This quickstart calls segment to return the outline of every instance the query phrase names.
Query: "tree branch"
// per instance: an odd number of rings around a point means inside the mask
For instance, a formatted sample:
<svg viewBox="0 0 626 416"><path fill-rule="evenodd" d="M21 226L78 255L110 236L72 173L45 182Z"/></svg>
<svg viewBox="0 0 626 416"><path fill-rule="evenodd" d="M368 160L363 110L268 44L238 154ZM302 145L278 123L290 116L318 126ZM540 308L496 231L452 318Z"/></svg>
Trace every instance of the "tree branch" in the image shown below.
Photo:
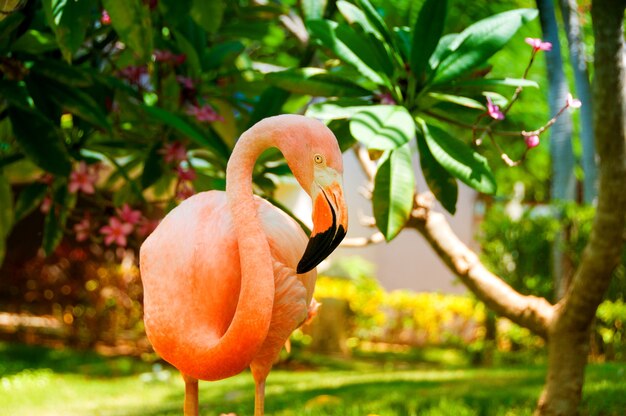
<svg viewBox="0 0 626 416"><path fill-rule="evenodd" d="M377 232L368 237L362 237L346 238L342 241L340 245L341 247L354 248L364 247L369 245L376 244L383 242L385 239L382 233Z"/></svg>
<svg viewBox="0 0 626 416"><path fill-rule="evenodd" d="M547 300L533 296L525 296L516 291L500 278L489 271L480 261L477 255L464 244L459 239L449 225L444 215L440 213L432 211L427 207L417 207L408 223L406 228L413 228L423 235L427 241L450 270L482 301L491 309L498 314L503 316L545 338L553 315L553 307Z"/></svg>

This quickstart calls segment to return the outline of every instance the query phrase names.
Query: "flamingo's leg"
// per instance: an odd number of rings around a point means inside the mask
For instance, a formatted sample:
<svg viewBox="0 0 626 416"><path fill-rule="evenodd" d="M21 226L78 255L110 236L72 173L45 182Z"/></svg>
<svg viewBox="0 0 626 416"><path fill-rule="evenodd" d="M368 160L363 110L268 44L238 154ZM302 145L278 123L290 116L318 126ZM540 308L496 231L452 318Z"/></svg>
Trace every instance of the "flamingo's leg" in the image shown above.
<svg viewBox="0 0 626 416"><path fill-rule="evenodd" d="M181 373L183 378L185 382L185 388L184 411L184 416L198 416L199 412L198 397L198 380L194 378Z"/></svg>
<svg viewBox="0 0 626 416"><path fill-rule="evenodd" d="M257 381L255 379L255 405L254 416L264 416L264 409L265 387L265 379Z"/></svg>

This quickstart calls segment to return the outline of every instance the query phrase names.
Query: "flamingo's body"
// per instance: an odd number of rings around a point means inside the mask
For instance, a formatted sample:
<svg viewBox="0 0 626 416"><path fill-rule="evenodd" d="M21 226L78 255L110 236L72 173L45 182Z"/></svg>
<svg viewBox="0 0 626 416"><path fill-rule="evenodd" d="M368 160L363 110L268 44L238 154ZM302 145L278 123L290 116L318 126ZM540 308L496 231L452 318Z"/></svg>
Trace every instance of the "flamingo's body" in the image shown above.
<svg viewBox="0 0 626 416"><path fill-rule="evenodd" d="M255 414L263 414L264 383L274 361L293 330L303 323L309 311L316 277L315 266L333 250L345 234L347 219L341 188L341 156L335 137L322 123L300 116L277 116L258 123L241 137L228 164L226 192L212 191L195 195L170 212L143 245L141 251L141 270L144 287L144 319L148 336L156 351L181 371L187 384L186 414L197 413L197 380L216 380L235 375L250 365L257 386ZM268 202L252 195L251 175L255 160L264 149L277 146L284 154L295 176L314 200L314 228L310 241L294 220Z"/></svg>

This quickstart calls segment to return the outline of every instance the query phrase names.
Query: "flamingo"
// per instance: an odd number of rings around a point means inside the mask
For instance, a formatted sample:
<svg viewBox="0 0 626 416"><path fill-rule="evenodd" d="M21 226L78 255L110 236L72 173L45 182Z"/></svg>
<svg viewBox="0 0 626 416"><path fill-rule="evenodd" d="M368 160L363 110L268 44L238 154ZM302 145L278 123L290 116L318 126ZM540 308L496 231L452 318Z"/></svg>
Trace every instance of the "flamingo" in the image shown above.
<svg viewBox="0 0 626 416"><path fill-rule="evenodd" d="M226 191L207 191L190 197L166 215L160 224L141 246L140 267L144 291L144 319L147 336L157 353L180 371L185 382L184 413L192 416L198 415L198 380L218 380L236 375L249 366L255 382L255 416L264 415L265 380L289 335L314 312L316 302L313 297L317 265L334 250L346 234L348 220L342 185L343 164L340 150L334 134L320 121L298 115L281 115L261 120L241 135L234 148L226 168ZM252 175L255 162L262 152L273 146L281 151L299 184L311 197L313 205L313 229L309 239L293 219L265 200L253 195Z"/></svg>

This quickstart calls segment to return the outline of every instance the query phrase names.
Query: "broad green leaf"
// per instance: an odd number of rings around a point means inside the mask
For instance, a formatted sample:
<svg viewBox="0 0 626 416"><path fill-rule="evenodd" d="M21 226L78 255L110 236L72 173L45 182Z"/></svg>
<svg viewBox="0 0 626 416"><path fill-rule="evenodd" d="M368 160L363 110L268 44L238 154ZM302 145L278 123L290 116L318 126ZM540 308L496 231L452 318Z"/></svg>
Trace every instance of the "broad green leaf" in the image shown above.
<svg viewBox="0 0 626 416"><path fill-rule="evenodd" d="M335 76L322 69L310 67L306 68L294 68L283 71L269 73L265 75L265 80L272 85L286 90L295 93L319 96L356 97L372 94L349 80Z"/></svg>
<svg viewBox="0 0 626 416"><path fill-rule="evenodd" d="M216 33L221 24L226 4L225 4L224 0L192 0L192 4L190 12L192 19L210 34Z"/></svg>
<svg viewBox="0 0 626 416"><path fill-rule="evenodd" d="M323 45L329 49L343 61L357 69L363 76L378 85L383 85L385 82L379 73L365 63L358 54L354 51L346 44L346 40L341 38L340 34L345 36L346 32L345 30L339 33L337 31L338 23L326 20L312 20L307 22L307 27L311 35Z"/></svg>
<svg viewBox="0 0 626 416"><path fill-rule="evenodd" d="M32 72L66 85L74 87L87 87L93 85L93 77L87 72L77 67L71 66L61 61L50 59L44 59L35 61L31 69Z"/></svg>
<svg viewBox="0 0 626 416"><path fill-rule="evenodd" d="M339 0L336 4L338 9L343 16L349 24L356 24L360 25L365 32L375 34L382 37L379 31L375 27L368 19L365 13L355 5L344 0Z"/></svg>
<svg viewBox="0 0 626 416"><path fill-rule="evenodd" d="M300 5L301 3L302 12L305 20L319 19L323 18L324 14L327 4L327 0L301 0Z"/></svg>
<svg viewBox="0 0 626 416"><path fill-rule="evenodd" d="M332 120L328 123L328 127L332 130L336 137L339 144L340 149L342 153L349 149L357 142L350 132L350 125L348 120L342 119Z"/></svg>
<svg viewBox="0 0 626 416"><path fill-rule="evenodd" d="M60 48L66 61L71 62L73 56L78 50L85 39L87 29L91 22L91 10L93 6L93 2L88 0L42 0L43 6L49 25L52 29L56 37L58 45Z"/></svg>
<svg viewBox="0 0 626 416"><path fill-rule="evenodd" d="M23 20L25 16L21 13L12 13L2 19L0 22L0 50L2 50L10 45L12 39L12 35L15 30L19 27Z"/></svg>
<svg viewBox="0 0 626 416"><path fill-rule="evenodd" d="M175 30L174 32L177 45L180 51L185 54L186 58L186 64L190 71L189 75L193 77L200 77L202 72L202 68L199 55L194 46L191 42L189 42L181 32Z"/></svg>
<svg viewBox="0 0 626 416"><path fill-rule="evenodd" d="M522 25L536 17L538 13L536 9L519 9L498 14L482 20L472 25L462 32L451 47L452 52L442 60L435 72L432 84L443 84L451 81L479 66L484 64L489 58L503 47ZM455 43L459 43L457 48Z"/></svg>
<svg viewBox="0 0 626 416"><path fill-rule="evenodd" d="M12 105L25 109L31 109L34 104L23 82L15 82L3 80L0 80L0 96Z"/></svg>
<svg viewBox="0 0 626 416"><path fill-rule="evenodd" d="M248 128L264 118L280 114L283 106L290 96L289 92L278 87L270 86L264 90L255 106L249 121Z"/></svg>
<svg viewBox="0 0 626 416"><path fill-rule="evenodd" d="M511 78L495 79L476 79L459 81L454 84L455 87L485 87L500 86L523 87L528 87L539 88L539 85L534 81L526 79Z"/></svg>
<svg viewBox="0 0 626 416"><path fill-rule="evenodd" d="M485 106L482 103L470 98L466 97L441 93L432 92L428 93L429 97L438 101L443 101L474 109L482 110L486 110Z"/></svg>
<svg viewBox="0 0 626 416"><path fill-rule="evenodd" d="M410 56L411 46L411 35L410 28L405 26L401 27L394 27L394 34L396 38L399 49L400 54L404 61L408 61Z"/></svg>
<svg viewBox="0 0 626 416"><path fill-rule="evenodd" d="M6 251L6 240L11 230L13 223L13 197L10 183L7 177L0 172L0 267L3 262Z"/></svg>
<svg viewBox="0 0 626 416"><path fill-rule="evenodd" d="M35 182L28 185L20 192L15 205L15 223L17 223L28 215L40 205L48 190L48 185L40 182Z"/></svg>
<svg viewBox="0 0 626 416"><path fill-rule="evenodd" d="M417 140L421 169L427 184L432 193L447 211L454 215L456 209L456 205L458 197L458 186L455 178L448 173L437 161L432 154L426 143L423 131L425 125L422 120L418 120L419 127L417 130Z"/></svg>
<svg viewBox="0 0 626 416"><path fill-rule="evenodd" d="M324 120L343 119L349 118L361 111L366 110L371 107L367 101L355 99L343 99L341 98L336 100L330 100L314 103L307 108L306 115L315 118Z"/></svg>
<svg viewBox="0 0 626 416"><path fill-rule="evenodd" d="M14 42L11 48L13 52L23 52L36 55L59 49L56 39L52 34L38 31L34 29L30 29Z"/></svg>
<svg viewBox="0 0 626 416"><path fill-rule="evenodd" d="M352 117L350 121L350 132L355 139L362 143L370 149L387 150L391 150L400 147L409 142L414 135L415 128L413 120L408 111L403 106L376 105L359 112Z"/></svg>
<svg viewBox="0 0 626 416"><path fill-rule="evenodd" d="M494 176L485 157L478 153L463 142L451 136L443 130L435 126L423 124L422 129L426 143L435 160L442 166L452 175L476 190L483 193L490 194L494 194L497 188Z"/></svg>
<svg viewBox="0 0 626 416"><path fill-rule="evenodd" d="M144 190L154 184L165 172L164 164L162 155L160 151L162 147L160 142L157 142L149 151L145 161L141 177L141 185Z"/></svg>
<svg viewBox="0 0 626 416"><path fill-rule="evenodd" d="M385 41L391 46L395 48L394 39L392 34L385 22L381 16L376 10L372 4L367 0L357 0L356 3L358 4L374 27L375 27L382 36Z"/></svg>
<svg viewBox="0 0 626 416"><path fill-rule="evenodd" d="M452 47L457 44L457 41L460 37L460 35L455 33L451 33L445 35L439 39L439 41L434 51L430 57L428 62L429 68L429 75L438 67L442 60L446 58L452 51Z"/></svg>
<svg viewBox="0 0 626 416"><path fill-rule="evenodd" d="M111 131L111 126L104 112L93 98L88 94L77 88L70 87L50 80L46 86L46 92L50 94L51 99L63 108L86 121L104 129Z"/></svg>
<svg viewBox="0 0 626 416"><path fill-rule="evenodd" d="M65 184L60 184L54 192L52 205L44 221L44 230L42 246L47 257L52 254L58 245L62 240L65 227L70 212L75 206L77 198L76 194L69 192Z"/></svg>
<svg viewBox="0 0 626 416"><path fill-rule="evenodd" d="M421 85L425 80L429 60L436 48L442 35L446 16L447 4L447 0L426 0L420 11L414 27L411 45L410 66L413 74L417 79Z"/></svg>
<svg viewBox="0 0 626 416"><path fill-rule="evenodd" d="M149 8L140 0L127 0L123 1L113 0L102 0L103 5L111 17L111 24L119 36L121 41L125 43L134 53L139 62L145 62L149 61L153 50L153 39L152 26Z"/></svg>
<svg viewBox="0 0 626 416"><path fill-rule="evenodd" d="M159 10L165 21L175 26L184 21L189 15L191 8L193 0L159 0L158 5Z"/></svg>
<svg viewBox="0 0 626 416"><path fill-rule="evenodd" d="M412 209L415 186L415 180L413 170L410 147L408 143L398 148L388 152L385 158L379 163L374 182L374 188L372 198L374 216L376 220L376 225L383 234L387 241L391 241L402 229L409 218Z"/></svg>
<svg viewBox="0 0 626 416"><path fill-rule="evenodd" d="M370 68L380 75L387 87L391 88L389 78L394 72L393 60L383 41L378 38L374 34L366 32L358 32L348 25L343 24L339 24L335 29L336 36L366 64Z"/></svg>
<svg viewBox="0 0 626 416"><path fill-rule="evenodd" d="M220 42L209 49L202 59L203 69L206 70L211 70L228 65L228 64L233 62L245 49L245 44L237 40L233 41Z"/></svg>
<svg viewBox="0 0 626 416"><path fill-rule="evenodd" d="M69 155L65 146L63 136L59 129L48 119L39 112L34 110L27 110L13 107L8 110L15 137L24 154L34 163L41 168L56 175L64 176L68 176L71 170L71 165Z"/></svg>
<svg viewBox="0 0 626 416"><path fill-rule="evenodd" d="M149 116L157 123L162 123L173 128L199 145L213 151L217 156L221 157L225 162L229 155L229 151L225 144L218 138L214 136L211 138L208 137L194 126L178 115L158 107L150 107L142 104L141 107L145 112Z"/></svg>

